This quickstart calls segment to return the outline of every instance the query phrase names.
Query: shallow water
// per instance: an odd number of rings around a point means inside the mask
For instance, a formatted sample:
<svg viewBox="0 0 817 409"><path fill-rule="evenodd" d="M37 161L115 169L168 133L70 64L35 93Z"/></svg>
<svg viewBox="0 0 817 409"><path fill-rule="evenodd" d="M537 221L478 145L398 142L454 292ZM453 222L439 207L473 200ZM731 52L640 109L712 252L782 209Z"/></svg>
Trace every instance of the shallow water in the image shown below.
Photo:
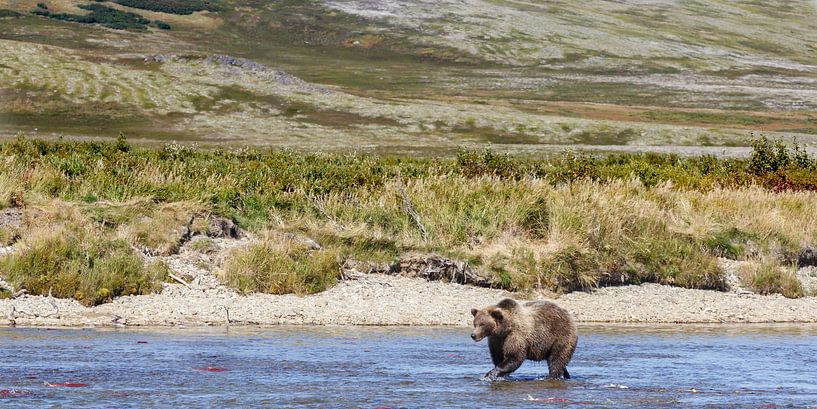
<svg viewBox="0 0 817 409"><path fill-rule="evenodd" d="M567 381L549 381L538 379L547 373L547 365L528 362L507 380L490 383L480 379L491 367L486 344L470 341L468 328L281 327L256 329L238 328L106 330L82 329L0 329L0 390L23 392L13 397L0 397L0 406L105 407L223 407L230 406L347 408L407 407L468 408L533 407L699 407L728 408L817 407L817 325L770 326L581 326L578 350L568 368L575 379ZM88 384L84 387L46 386L46 382L53 384L68 382ZM226 369L221 372L206 372L206 367Z"/></svg>

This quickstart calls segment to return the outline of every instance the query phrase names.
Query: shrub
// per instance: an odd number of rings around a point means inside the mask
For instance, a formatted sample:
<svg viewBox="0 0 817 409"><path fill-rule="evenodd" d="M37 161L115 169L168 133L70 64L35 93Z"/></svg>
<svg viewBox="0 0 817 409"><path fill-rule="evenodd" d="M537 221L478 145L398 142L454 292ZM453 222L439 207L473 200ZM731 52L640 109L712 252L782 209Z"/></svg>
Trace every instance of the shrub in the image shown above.
<svg viewBox="0 0 817 409"><path fill-rule="evenodd" d="M556 164L556 169L551 173L551 177L556 181L561 182L565 182L584 179L597 179L599 176L596 160L591 156L576 153L569 151L565 151L560 159Z"/></svg>
<svg viewBox="0 0 817 409"><path fill-rule="evenodd" d="M125 12L99 4L87 4L77 6L91 12L85 15L79 15L64 13L52 13L45 9L39 8L32 13L47 17L51 19L74 22L85 24L100 24L106 27L117 29L144 29L146 25L151 22L147 19L135 13Z"/></svg>
<svg viewBox="0 0 817 409"><path fill-rule="evenodd" d="M752 141L752 154L748 164L750 170L758 174L770 172L774 172L787 166L790 160L788 150L785 144L779 141L775 142L770 141L764 136L763 136Z"/></svg>
<svg viewBox="0 0 817 409"><path fill-rule="evenodd" d="M0 18L18 18L22 16L23 15L15 11L6 9L0 9Z"/></svg>
<svg viewBox="0 0 817 409"><path fill-rule="evenodd" d="M781 267L778 261L769 259L748 268L748 271L743 272L743 283L756 292L763 295L774 294L780 294L788 298L799 298L804 295L804 291L800 282L796 274L790 269Z"/></svg>
<svg viewBox="0 0 817 409"><path fill-rule="evenodd" d="M219 11L220 9L217 2L205 0L112 0L116 3L129 7L158 12L183 15L188 15L200 11Z"/></svg>
<svg viewBox="0 0 817 409"><path fill-rule="evenodd" d="M154 23L155 24L157 28L164 30L169 30L171 29L171 25L165 22L159 20L155 20Z"/></svg>
<svg viewBox="0 0 817 409"><path fill-rule="evenodd" d="M88 306L100 304L122 295L146 294L161 290L161 283L167 278L167 270L155 267L146 268L141 259L124 240L97 236L95 232L75 227L57 229L52 232L43 232L33 237L24 238L26 246L0 260L0 273L16 288L25 288L30 294L41 295L51 294L61 298L73 298Z"/></svg>
<svg viewBox="0 0 817 409"><path fill-rule="evenodd" d="M283 237L275 237L236 251L227 261L220 275L227 284L244 293L260 292L274 294L284 294L293 293L301 295L321 292L334 285L338 276L340 265L338 252L330 250L311 250L307 244Z"/></svg>
<svg viewBox="0 0 817 409"><path fill-rule="evenodd" d="M480 155L472 151L457 151L456 164L460 173L466 176L473 177L483 175L491 175L503 177L511 177L519 174L515 166L515 164L507 154L497 154L487 149Z"/></svg>

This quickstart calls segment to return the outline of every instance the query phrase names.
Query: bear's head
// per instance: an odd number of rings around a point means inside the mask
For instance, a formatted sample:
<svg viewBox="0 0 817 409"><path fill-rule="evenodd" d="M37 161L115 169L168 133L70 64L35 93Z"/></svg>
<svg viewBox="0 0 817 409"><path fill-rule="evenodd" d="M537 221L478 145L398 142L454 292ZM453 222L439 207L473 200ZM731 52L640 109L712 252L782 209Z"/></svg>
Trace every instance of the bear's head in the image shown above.
<svg viewBox="0 0 817 409"><path fill-rule="evenodd" d="M502 336L506 335L508 328L508 319L512 309L516 307L516 303L513 300L508 299L501 301L498 305L485 308L480 310L475 308L470 311L474 318L473 324L474 330L471 337L474 341L478 342L488 336Z"/></svg>

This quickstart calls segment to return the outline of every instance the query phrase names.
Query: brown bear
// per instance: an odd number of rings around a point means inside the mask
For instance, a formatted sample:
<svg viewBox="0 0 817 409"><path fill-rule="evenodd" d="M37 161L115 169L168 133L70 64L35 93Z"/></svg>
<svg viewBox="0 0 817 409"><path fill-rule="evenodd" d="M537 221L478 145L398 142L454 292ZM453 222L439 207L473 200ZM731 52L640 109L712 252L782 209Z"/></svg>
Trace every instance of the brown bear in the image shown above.
<svg viewBox="0 0 817 409"><path fill-rule="evenodd" d="M474 317L474 331L470 337L477 343L487 336L491 357L495 367L485 375L487 379L494 380L509 374L518 369L526 359L537 361L547 360L549 371L549 378L570 378L566 366L571 359L577 344L577 330L576 325L569 312L551 302L545 301L536 301L519 303L511 299L504 299L496 305L479 310L474 308L470 311Z"/></svg>

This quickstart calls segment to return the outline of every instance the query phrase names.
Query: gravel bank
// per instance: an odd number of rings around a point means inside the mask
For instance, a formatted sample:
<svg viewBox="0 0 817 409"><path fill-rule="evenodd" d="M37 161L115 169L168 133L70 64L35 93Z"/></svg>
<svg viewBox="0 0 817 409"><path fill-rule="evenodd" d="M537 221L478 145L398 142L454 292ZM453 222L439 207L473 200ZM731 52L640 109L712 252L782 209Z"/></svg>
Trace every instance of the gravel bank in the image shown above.
<svg viewBox="0 0 817 409"><path fill-rule="evenodd" d="M492 304L511 294L503 291L405 277L370 274L357 280L345 281L323 293L305 297L258 294L242 296L212 280L200 277L193 281L189 288L179 284L168 284L161 294L118 298L111 303L91 308L84 307L75 301L37 296L26 296L13 300L0 300L0 325L47 326L118 326L227 325L266 325L289 324L324 325L471 325L470 308ZM817 298L787 299L780 296L766 296L685 289L651 284L604 288L590 293L578 292L565 295L554 301L572 312L578 322L675 323L718 323L817 322Z"/></svg>

